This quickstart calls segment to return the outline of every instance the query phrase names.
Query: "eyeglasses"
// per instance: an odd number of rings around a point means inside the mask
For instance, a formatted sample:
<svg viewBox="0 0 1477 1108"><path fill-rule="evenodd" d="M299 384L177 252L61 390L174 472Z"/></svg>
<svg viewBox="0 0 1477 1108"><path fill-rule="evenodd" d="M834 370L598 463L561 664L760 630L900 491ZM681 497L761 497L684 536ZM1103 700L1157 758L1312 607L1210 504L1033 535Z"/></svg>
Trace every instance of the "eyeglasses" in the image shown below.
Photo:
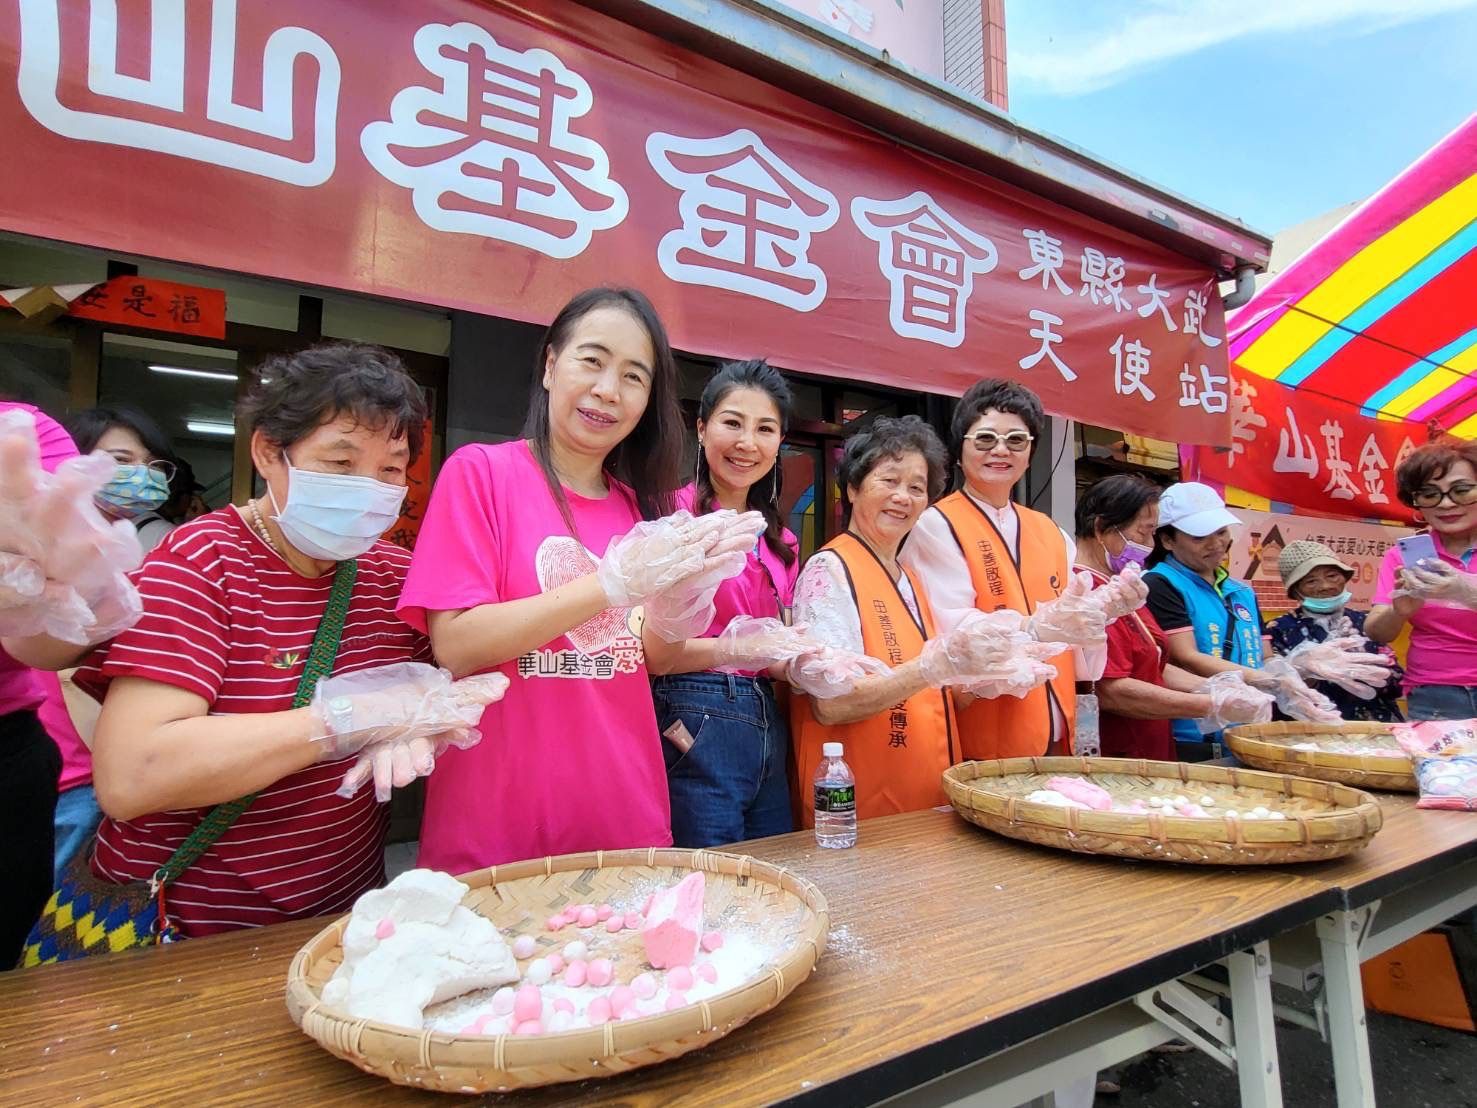
<svg viewBox="0 0 1477 1108"><path fill-rule="evenodd" d="M1026 452L1035 437L1026 431L1013 431L1003 435L987 429L968 436L978 451L985 453L992 452L999 443L1003 442L1011 453Z"/></svg>
<svg viewBox="0 0 1477 1108"><path fill-rule="evenodd" d="M171 482L176 475L176 467L174 463L160 458L143 464L152 471L160 475L166 483ZM127 465L140 464L133 461L133 457L116 452L111 457L120 465Z"/></svg>
<svg viewBox="0 0 1477 1108"><path fill-rule="evenodd" d="M1443 500L1449 497L1454 505L1463 506L1477 503L1477 483L1459 482L1445 489L1434 486L1424 487L1413 494L1412 501L1414 506L1422 508L1432 508L1440 505Z"/></svg>

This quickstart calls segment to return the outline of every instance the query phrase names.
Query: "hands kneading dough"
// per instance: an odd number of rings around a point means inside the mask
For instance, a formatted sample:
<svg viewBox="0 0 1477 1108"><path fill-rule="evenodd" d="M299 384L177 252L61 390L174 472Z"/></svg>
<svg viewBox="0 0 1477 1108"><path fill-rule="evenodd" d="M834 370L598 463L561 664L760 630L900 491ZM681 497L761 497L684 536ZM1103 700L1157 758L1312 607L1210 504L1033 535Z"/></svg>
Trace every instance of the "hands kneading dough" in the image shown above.
<svg viewBox="0 0 1477 1108"><path fill-rule="evenodd" d="M143 555L134 526L127 521L108 521L95 505L94 494L116 474L116 461L102 453L63 461L54 474L42 469L34 421L28 412L12 410L0 414L0 636L21 638L42 634L81 646L109 639L136 622L142 612L137 591L125 575L140 564Z"/></svg>
<svg viewBox="0 0 1477 1108"><path fill-rule="evenodd" d="M352 797L369 779L374 781L377 800L388 801L392 787L401 787L433 771L436 760L449 745L466 750L482 739L476 727L487 705L501 699L510 682L503 674L488 673L453 681L448 672L424 663L397 663L325 678L319 683L309 708L316 720L312 741L319 745L318 761L338 760L358 752L359 758L345 776L338 794Z"/></svg>
<svg viewBox="0 0 1477 1108"><path fill-rule="evenodd" d="M1232 724L1245 723L1263 723L1271 721L1274 702L1273 695L1247 685L1240 671L1226 671L1214 675L1202 685L1200 691L1211 696L1212 712L1200 722L1202 733L1211 733Z"/></svg>
<svg viewBox="0 0 1477 1108"><path fill-rule="evenodd" d="M1372 699L1389 681L1393 659L1381 654L1364 652L1362 637L1327 638L1324 642L1305 641L1287 654L1286 659L1305 680L1324 680L1333 682L1360 699Z"/></svg>
<svg viewBox="0 0 1477 1108"><path fill-rule="evenodd" d="M1029 690L1056 676L1057 672L1045 659L1060 651L1059 645L1037 642L1027 630L1025 617L1012 610L1000 610L992 613L970 612L954 630L926 642L918 660L922 674L932 687L963 686L977 697L990 698L1005 695L1023 696Z"/></svg>
<svg viewBox="0 0 1477 1108"><path fill-rule="evenodd" d="M1266 662L1262 668L1245 677L1248 683L1274 696L1278 708L1289 717L1307 722L1339 722L1342 718L1332 702L1324 695L1310 688L1289 661L1283 657L1273 657Z"/></svg>

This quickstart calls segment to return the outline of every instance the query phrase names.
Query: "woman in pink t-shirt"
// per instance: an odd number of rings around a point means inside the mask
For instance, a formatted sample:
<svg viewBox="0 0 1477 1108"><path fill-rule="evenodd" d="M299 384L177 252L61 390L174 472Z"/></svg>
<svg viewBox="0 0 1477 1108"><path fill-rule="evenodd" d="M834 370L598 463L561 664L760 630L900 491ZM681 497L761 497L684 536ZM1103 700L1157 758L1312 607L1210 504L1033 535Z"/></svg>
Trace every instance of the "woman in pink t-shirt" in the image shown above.
<svg viewBox="0 0 1477 1108"><path fill-rule="evenodd" d="M1398 546L1387 551L1377 580L1373 607L1365 621L1365 634L1375 642L1390 643L1408 623L1411 633L1405 673L1410 718L1415 720L1477 718L1477 442L1445 440L1426 444L1411 453L1397 468L1397 496L1425 519L1434 540L1437 559L1406 567Z"/></svg>
<svg viewBox="0 0 1477 1108"><path fill-rule="evenodd" d="M651 672L661 674L652 684L658 722L663 735L673 836L678 846L705 847L788 832L794 828L787 776L790 742L787 718L778 710L768 671L719 672L715 638L737 616L787 619L799 566L797 539L783 525L779 502L781 487L780 451L794 398L783 376L761 359L725 364L708 382L699 402L697 474L695 482L678 493L679 506L700 514L719 508L762 511L768 527L738 576L723 583L716 596L716 618L701 637L673 645L648 634L646 645Z"/></svg>
<svg viewBox="0 0 1477 1108"><path fill-rule="evenodd" d="M668 513L679 478L682 444L675 363L662 325L646 297L632 290L596 289L580 293L558 314L543 338L524 440L462 447L443 464L425 516L398 613L429 632L438 661L459 675L498 669L510 678L511 688L481 719L482 744L444 755L442 771L428 780L419 865L457 873L518 859L590 850L669 845L671 836L665 775L635 605L646 604L649 621L660 584L635 564L623 565L627 535L637 523ZM712 570L695 545L700 570Z"/></svg>

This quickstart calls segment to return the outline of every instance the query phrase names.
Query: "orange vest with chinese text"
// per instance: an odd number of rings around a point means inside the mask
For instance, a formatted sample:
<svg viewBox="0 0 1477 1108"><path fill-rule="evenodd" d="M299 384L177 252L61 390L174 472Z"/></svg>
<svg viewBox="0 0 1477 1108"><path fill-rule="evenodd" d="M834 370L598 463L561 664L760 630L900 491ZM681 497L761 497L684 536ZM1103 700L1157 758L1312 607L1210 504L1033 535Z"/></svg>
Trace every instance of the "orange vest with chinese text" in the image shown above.
<svg viewBox="0 0 1477 1108"><path fill-rule="evenodd" d="M1039 604L1059 597L1068 585L1070 569L1061 530L1049 516L1018 505L1014 507L1019 522L1018 551L1010 550L989 516L961 490L942 499L935 505L947 522L968 566L979 610L989 612L1009 608L1029 616ZM961 751L965 759L989 759L1071 753L1075 711L1075 670L1071 649L1049 660L1059 676L1020 698L1008 696L975 701L958 712ZM1065 734L1053 735L1053 706L1059 707L1065 722Z"/></svg>
<svg viewBox="0 0 1477 1108"><path fill-rule="evenodd" d="M944 690L927 688L871 717L848 724L825 726L813 716L810 698L797 692L792 695L791 716L802 826L813 827L813 778L822 759L822 744L833 741L844 743L844 756L856 778L856 812L860 820L947 804L940 775L958 758L952 697ZM865 653L895 666L916 658L933 632L932 614L925 593L914 576L909 577L919 609L919 620L915 620L895 582L873 552L855 536L843 533L824 547L840 558L859 616Z"/></svg>

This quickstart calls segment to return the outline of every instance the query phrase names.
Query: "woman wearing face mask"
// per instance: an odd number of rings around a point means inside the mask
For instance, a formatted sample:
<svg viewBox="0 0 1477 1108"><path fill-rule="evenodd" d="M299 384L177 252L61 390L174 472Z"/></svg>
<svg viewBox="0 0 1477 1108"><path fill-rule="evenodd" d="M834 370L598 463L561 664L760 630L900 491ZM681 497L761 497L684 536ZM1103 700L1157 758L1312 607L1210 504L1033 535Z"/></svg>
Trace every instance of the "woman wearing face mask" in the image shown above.
<svg viewBox="0 0 1477 1108"><path fill-rule="evenodd" d="M78 412L67 419L66 424L80 452L86 454L98 449L112 456L118 464L117 475L98 495L98 505L109 517L128 520L134 524L144 551L149 553L174 526L159 511L169 499L177 464L171 444L153 420L133 409L97 407Z"/></svg>
<svg viewBox="0 0 1477 1108"><path fill-rule="evenodd" d="M1376 583L1373 607L1365 623L1364 631L1375 643L1391 643L1408 624L1410 632L1405 681L1411 719L1464 719L1477 717L1477 443L1452 439L1429 443L1413 451L1396 469L1397 494L1401 502L1414 509L1427 523L1437 556L1407 566L1397 546L1387 552Z"/></svg>
<svg viewBox="0 0 1477 1108"><path fill-rule="evenodd" d="M658 676L652 684L658 723L663 734L674 843L686 847L705 847L788 832L792 825L787 773L790 740L788 724L778 711L769 670L761 664L730 665L720 633L737 617L787 621L799 567L797 539L783 524L779 504L781 488L780 452L794 397L783 376L762 360L727 363L710 379L699 401L697 479L677 494L677 505L699 515L717 509L761 511L767 528L756 547L747 554L743 573L724 582L716 594L716 617L701 637L670 644L652 633L645 636L649 670Z"/></svg>
<svg viewBox="0 0 1477 1108"><path fill-rule="evenodd" d="M394 753L399 784L432 768L420 755L400 757L409 746L458 726L401 679L403 663L430 657L427 640L393 616L410 555L379 538L399 517L408 466L422 448L427 409L422 392L393 355L372 346L331 344L268 360L242 407L253 462L265 491L244 505L221 508L171 531L135 574L144 612L138 622L88 658L76 675L79 686L104 698L93 747L95 786L105 817L98 832L89 871L104 882L148 881L217 806L248 800L224 833L168 887L169 914L187 937L346 910L361 893L382 883L387 812L371 790L345 788L345 774L359 750ZM344 693L295 707L322 675L325 691L350 673L361 682L383 681L374 694Z"/></svg>
<svg viewBox="0 0 1477 1108"><path fill-rule="evenodd" d="M1100 737L1103 756L1175 760L1177 753L1171 723L1175 719L1207 720L1211 726L1271 719L1272 697L1247 686L1236 671L1210 682L1170 661L1168 639L1149 610L1130 612L1107 627L1107 658L1102 677L1091 689L1100 698ZM1091 574L1097 587L1132 563L1142 565L1153 551L1152 542L1159 511L1160 488L1152 482L1136 475L1114 475L1097 482L1082 495L1076 509L1077 565Z"/></svg>
<svg viewBox="0 0 1477 1108"><path fill-rule="evenodd" d="M1326 544L1302 540L1289 543L1279 555L1279 571L1288 595L1299 607L1273 621L1269 629L1272 646L1278 655L1289 656L1295 663L1312 649L1304 645L1354 640L1365 653L1380 653L1380 648L1364 637L1366 613L1348 606L1352 596L1347 586L1354 576L1353 568L1340 561ZM1404 719L1398 703L1402 673L1386 650L1390 665L1369 669L1365 686L1354 693L1336 682L1309 675L1309 685L1328 696L1345 720L1398 722ZM1329 663L1346 671L1351 667L1346 655L1330 656ZM1343 678L1346 685L1353 675L1345 671Z"/></svg>
<svg viewBox="0 0 1477 1108"><path fill-rule="evenodd" d="M667 783L635 606L643 606L646 623L670 639L700 633L712 618L711 597L721 580L741 570L764 520L725 513L664 519L679 481L682 445L676 366L661 323L647 298L634 290L599 288L577 294L556 316L541 342L524 439L461 448L443 464L427 511L400 607L402 618L429 632L438 661L460 675L499 669L513 682L506 697L486 713L480 728L494 740L468 751L450 752L450 770L429 780L418 863L455 873L518 859L590 850L669 845L671 840Z"/></svg>
<svg viewBox="0 0 1477 1108"><path fill-rule="evenodd" d="M1187 482L1170 486L1161 496L1154 552L1148 556L1148 608L1167 637L1169 660L1186 671L1208 679L1222 673L1238 673L1245 682L1275 695L1280 709L1296 718L1327 722L1340 718L1329 699L1309 688L1291 666L1281 659L1269 666L1260 610L1250 584L1231 577L1224 566L1232 544L1232 529L1241 525L1215 491L1202 483ZM1218 743L1221 731L1203 733L1195 718L1177 718L1173 724L1176 741Z"/></svg>
<svg viewBox="0 0 1477 1108"><path fill-rule="evenodd" d="M1106 602L1120 600L1116 586L1089 601L1086 582L1074 578L1075 544L1049 516L1011 502L1012 491L1029 466L1033 445L1046 431L1046 417L1036 394L1007 380L985 379L972 386L956 406L951 425L955 459L962 477L962 487L924 512L901 557L908 568L928 585L942 631L953 630L970 612L1010 610L1025 616L1038 639L1058 643L1055 679L1023 696L980 698L959 713L962 756L983 759L1071 752L1075 712L1075 682L1099 675L1105 655ZM1142 602L1142 591L1132 598L1132 607Z"/></svg>

